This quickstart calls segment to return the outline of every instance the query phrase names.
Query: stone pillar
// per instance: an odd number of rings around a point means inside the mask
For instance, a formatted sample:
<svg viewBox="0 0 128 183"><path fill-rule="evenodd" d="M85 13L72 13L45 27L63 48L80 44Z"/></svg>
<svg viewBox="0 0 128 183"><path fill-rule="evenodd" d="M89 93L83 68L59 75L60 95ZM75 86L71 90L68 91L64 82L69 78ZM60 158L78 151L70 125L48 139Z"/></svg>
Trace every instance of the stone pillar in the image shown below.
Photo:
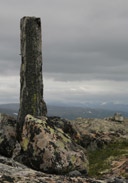
<svg viewBox="0 0 128 183"><path fill-rule="evenodd" d="M42 43L41 26L41 22L40 18L32 17L23 17L21 20L20 24L21 36L21 60L20 81L20 85L21 83L20 90L20 107L18 117L18 130L21 134L24 121L24 119L27 114L30 114L35 116L45 116L47 112L46 104L45 103L43 99L43 89L42 68Z"/></svg>

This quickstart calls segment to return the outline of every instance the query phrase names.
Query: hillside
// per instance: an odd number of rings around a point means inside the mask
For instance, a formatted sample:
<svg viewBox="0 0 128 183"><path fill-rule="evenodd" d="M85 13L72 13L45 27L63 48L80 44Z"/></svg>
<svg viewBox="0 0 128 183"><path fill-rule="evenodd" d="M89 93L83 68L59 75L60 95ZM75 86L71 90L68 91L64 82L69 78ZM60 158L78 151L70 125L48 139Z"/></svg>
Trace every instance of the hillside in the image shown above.
<svg viewBox="0 0 128 183"><path fill-rule="evenodd" d="M104 106L99 106L101 105L93 106L96 108L90 107L77 107L71 106L73 107L67 106L61 106L47 105L48 111L48 116L59 116L63 118L65 118L71 120L75 119L79 117L86 118L104 118L110 116L114 116L112 115L116 112L120 112L123 116L128 117L128 113L126 111L127 107L127 105L125 109L124 105L122 106L115 105L115 107L111 108L108 104L105 108L105 104ZM18 112L19 106L19 104L18 103L14 103L12 104L1 104L0 107L0 113L5 113L14 116L16 116Z"/></svg>

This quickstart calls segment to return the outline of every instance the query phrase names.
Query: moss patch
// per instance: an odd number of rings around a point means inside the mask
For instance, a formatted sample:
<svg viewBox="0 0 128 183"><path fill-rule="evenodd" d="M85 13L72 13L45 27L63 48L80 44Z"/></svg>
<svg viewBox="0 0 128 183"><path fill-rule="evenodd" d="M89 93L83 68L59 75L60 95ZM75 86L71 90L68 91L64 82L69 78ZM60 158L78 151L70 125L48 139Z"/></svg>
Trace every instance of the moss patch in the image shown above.
<svg viewBox="0 0 128 183"><path fill-rule="evenodd" d="M26 151L28 146L29 140L30 139L26 138L22 141L21 147L22 147L24 151Z"/></svg>
<svg viewBox="0 0 128 183"><path fill-rule="evenodd" d="M4 139L0 137L0 145L4 140Z"/></svg>

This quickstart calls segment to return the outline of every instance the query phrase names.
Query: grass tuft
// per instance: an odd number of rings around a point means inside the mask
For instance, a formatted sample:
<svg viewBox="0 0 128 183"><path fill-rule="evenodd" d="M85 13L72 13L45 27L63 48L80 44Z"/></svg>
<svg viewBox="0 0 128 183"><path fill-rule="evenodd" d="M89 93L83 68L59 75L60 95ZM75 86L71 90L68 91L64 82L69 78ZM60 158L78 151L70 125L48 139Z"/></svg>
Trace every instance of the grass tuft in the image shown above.
<svg viewBox="0 0 128 183"><path fill-rule="evenodd" d="M102 176L101 172L106 172L110 173L111 171L111 166L112 160L115 160L125 155L125 156L128 155L128 141L124 140L120 141L114 142L101 149L98 149L94 151L90 151L88 152L90 168L89 166L89 176L95 177L99 177L98 178Z"/></svg>

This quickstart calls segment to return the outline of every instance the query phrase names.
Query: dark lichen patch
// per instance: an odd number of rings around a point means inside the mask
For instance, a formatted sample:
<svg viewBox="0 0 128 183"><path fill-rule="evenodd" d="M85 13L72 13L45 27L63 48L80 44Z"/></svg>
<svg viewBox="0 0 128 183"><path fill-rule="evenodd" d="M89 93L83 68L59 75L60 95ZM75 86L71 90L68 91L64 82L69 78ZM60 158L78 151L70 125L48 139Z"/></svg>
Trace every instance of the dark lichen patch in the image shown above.
<svg viewBox="0 0 128 183"><path fill-rule="evenodd" d="M54 148L55 150L57 147L57 145L51 141L49 141L49 145L52 145Z"/></svg>
<svg viewBox="0 0 128 183"><path fill-rule="evenodd" d="M45 132L50 134L51 133L50 130L51 129L45 128L44 129Z"/></svg>
<svg viewBox="0 0 128 183"><path fill-rule="evenodd" d="M41 130L40 128L36 127L34 128L34 132L36 135L40 134Z"/></svg>
<svg viewBox="0 0 128 183"><path fill-rule="evenodd" d="M31 159L31 163L30 163L32 168L34 168L36 170L40 170L40 162L43 162L40 156L36 156L36 157Z"/></svg>
<svg viewBox="0 0 128 183"><path fill-rule="evenodd" d="M46 125L47 124L46 128L48 126L54 129L55 130L57 126L56 123L58 119L61 119L58 117L48 117L47 121Z"/></svg>
<svg viewBox="0 0 128 183"><path fill-rule="evenodd" d="M3 183L5 182L3 181L7 182L14 183L14 180L16 179L9 177L11 176L3 175L1 178Z"/></svg>
<svg viewBox="0 0 128 183"><path fill-rule="evenodd" d="M5 139L1 142L0 147L0 152L3 156L4 155L8 157L11 157L13 152L13 148L11 148L15 146L15 144L14 142L16 142L12 140L14 139L9 139L9 140L5 137L2 138ZM5 148L6 146L6 150L5 152Z"/></svg>

